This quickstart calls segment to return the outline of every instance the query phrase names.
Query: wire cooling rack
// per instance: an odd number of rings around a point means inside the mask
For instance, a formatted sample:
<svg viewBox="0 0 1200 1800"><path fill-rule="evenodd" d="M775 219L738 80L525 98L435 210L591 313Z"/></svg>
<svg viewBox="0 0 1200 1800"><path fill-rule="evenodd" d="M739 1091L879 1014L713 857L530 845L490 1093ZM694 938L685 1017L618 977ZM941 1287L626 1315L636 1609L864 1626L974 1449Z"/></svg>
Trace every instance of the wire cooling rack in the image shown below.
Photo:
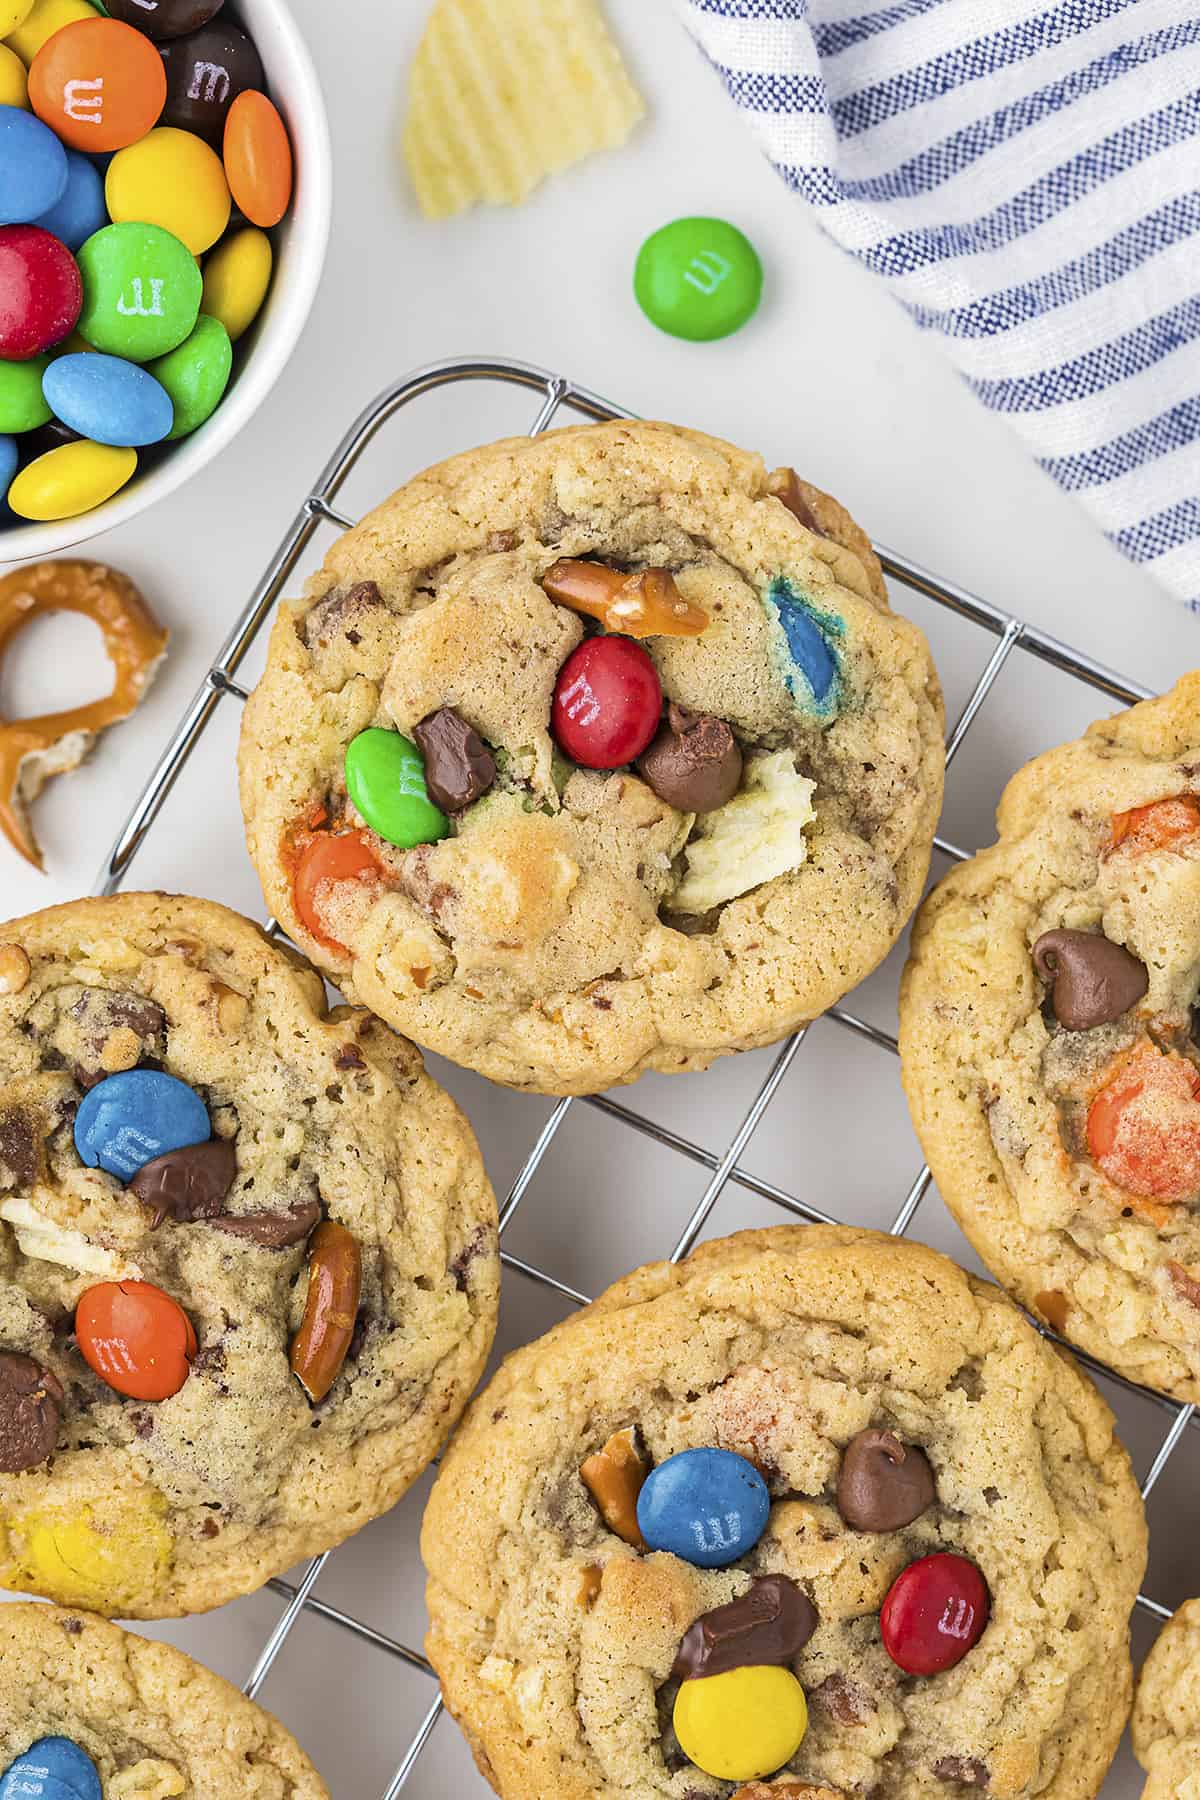
<svg viewBox="0 0 1200 1800"><path fill-rule="evenodd" d="M636 416L567 379L516 361L464 358L420 368L381 392L354 422L303 502L257 588L231 631L148 779L116 841L95 888L106 895L120 888L177 779L219 707L248 696L236 677L312 538L321 530L349 528L356 522L337 507L340 490L380 429L419 398L455 384L478 382L516 386L538 396L530 437L545 431L562 411L598 422ZM708 1172L708 1181L669 1253L676 1262L691 1252L726 1186L732 1182L805 1222L843 1223L743 1165L742 1157L805 1042L807 1026L781 1045L763 1082L723 1150L710 1149L604 1095L557 1102L539 1133L499 1211L500 1233L510 1224L572 1107L587 1106ZM1069 646L901 556L876 546L885 570L892 579L975 627L993 642L947 740L947 762L953 762L1002 671L1014 653L1037 659L1112 700L1130 705L1150 693ZM286 1602L243 1687L249 1697L256 1696L305 1609L381 1653L432 1678L433 1670L421 1652L319 1598L313 1591L333 1552L314 1558L295 1585L277 1579L267 1585ZM1141 1489L1151 1494L1197 1411L1139 1387L1078 1351L1075 1355L1093 1371L1158 1408L1167 1424ZM394 1800L406 1786L441 1716L443 1702L435 1697L402 1755L382 1800ZM541 1267L501 1249L508 1273L538 1284L571 1304L585 1305L589 1297ZM888 1057L898 1055L896 1037L841 1006L826 1016ZM924 1165L915 1174L889 1227L896 1237L909 1232L932 1182ZM1137 1605L1160 1622L1170 1617L1171 1608L1142 1593ZM934 844L951 861L964 861L969 853L940 835Z"/></svg>

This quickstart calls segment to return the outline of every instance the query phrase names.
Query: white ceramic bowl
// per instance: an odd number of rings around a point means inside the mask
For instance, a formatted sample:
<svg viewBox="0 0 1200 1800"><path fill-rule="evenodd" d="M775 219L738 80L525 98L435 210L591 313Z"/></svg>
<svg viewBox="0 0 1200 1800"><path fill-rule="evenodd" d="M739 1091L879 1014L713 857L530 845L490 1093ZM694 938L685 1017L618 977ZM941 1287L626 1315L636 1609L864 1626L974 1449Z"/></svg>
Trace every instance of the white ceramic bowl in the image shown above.
<svg viewBox="0 0 1200 1800"><path fill-rule="evenodd" d="M268 88L290 131L296 170L295 192L288 216L272 233L276 261L269 296L256 322L234 347L234 373L225 397L210 419L107 502L88 513L60 521L14 525L0 531L0 564L31 558L47 558L129 520L172 492L220 453L246 424L275 384L303 330L321 277L330 227L332 174L328 123L316 70L286 0L231 0L230 12L253 38L264 64Z"/></svg>

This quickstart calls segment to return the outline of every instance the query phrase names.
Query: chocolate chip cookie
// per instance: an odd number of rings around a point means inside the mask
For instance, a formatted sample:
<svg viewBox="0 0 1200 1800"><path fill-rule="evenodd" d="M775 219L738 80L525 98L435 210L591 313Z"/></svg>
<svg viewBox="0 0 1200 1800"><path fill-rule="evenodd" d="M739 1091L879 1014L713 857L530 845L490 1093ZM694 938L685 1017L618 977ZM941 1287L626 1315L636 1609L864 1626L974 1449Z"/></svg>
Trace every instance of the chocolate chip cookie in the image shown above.
<svg viewBox="0 0 1200 1800"><path fill-rule="evenodd" d="M1015 776L1000 803L998 843L947 876L920 912L902 990L900 1032L905 1084L924 1151L946 1201L987 1265L1023 1303L1066 1337L1129 1377L1186 1400L1200 1400L1200 1059L1194 1010L1200 978L1200 675L1188 675L1171 693L1092 726L1083 738L1039 757Z"/></svg>
<svg viewBox="0 0 1200 1800"><path fill-rule="evenodd" d="M782 1227L708 1243L681 1264L643 1267L538 1342L515 1352L469 1411L442 1464L423 1526L433 1662L483 1773L503 1798L757 1800L786 1795L913 1800L979 1791L1008 1799L1078 1800L1097 1793L1130 1710L1129 1616L1146 1558L1142 1501L1107 1408L1084 1374L1040 1337L1005 1296L924 1247L845 1227Z"/></svg>
<svg viewBox="0 0 1200 1800"><path fill-rule="evenodd" d="M246 710L239 765L248 843L273 912L341 989L423 1044L510 1086L561 1094L591 1092L649 1071L701 1070L723 1053L770 1043L831 1005L885 957L921 892L943 785L942 698L923 636L890 610L879 565L864 534L838 503L795 475L711 438L665 425L617 422L499 443L458 457L416 478L336 543L303 600L284 604L272 634L267 669Z"/></svg>
<svg viewBox="0 0 1200 1800"><path fill-rule="evenodd" d="M73 903L0 925L0 1583L122 1617L161 1617L211 1608L342 1539L393 1504L436 1453L479 1375L493 1335L499 1285L494 1200L466 1120L424 1071L418 1052L364 1011L327 1010L320 977L243 918L210 902L151 893Z"/></svg>
<svg viewBox="0 0 1200 1800"><path fill-rule="evenodd" d="M1149 1776L1141 1800L1200 1800L1200 1599L1184 1604L1163 1629L1141 1671L1138 1682L1132 1720L1134 1752Z"/></svg>
<svg viewBox="0 0 1200 1800"><path fill-rule="evenodd" d="M15 1603L0 1606L0 1789L5 1793L110 1800L305 1800L329 1800L329 1791L291 1735L270 1715L171 1645L142 1639L98 1617L48 1606Z"/></svg>

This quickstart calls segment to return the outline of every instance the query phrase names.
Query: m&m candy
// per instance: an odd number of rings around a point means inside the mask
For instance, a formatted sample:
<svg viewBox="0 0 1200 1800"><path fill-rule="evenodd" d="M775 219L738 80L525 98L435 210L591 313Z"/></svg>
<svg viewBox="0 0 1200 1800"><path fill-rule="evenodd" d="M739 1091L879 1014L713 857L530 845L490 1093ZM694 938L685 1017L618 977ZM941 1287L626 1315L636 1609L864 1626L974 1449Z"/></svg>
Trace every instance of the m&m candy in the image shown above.
<svg viewBox="0 0 1200 1800"><path fill-rule="evenodd" d="M84 294L79 266L64 244L36 225L0 226L0 357L20 361L55 346L70 333L79 316Z"/></svg>
<svg viewBox="0 0 1200 1800"><path fill-rule="evenodd" d="M106 0L107 10L112 16L134 26L156 41L168 40L196 30L221 10L225 0Z"/></svg>
<svg viewBox="0 0 1200 1800"><path fill-rule="evenodd" d="M247 227L228 237L209 255L204 267L202 312L220 321L234 343L247 330L262 307L270 284L273 261L272 242L263 230Z"/></svg>
<svg viewBox="0 0 1200 1800"><path fill-rule="evenodd" d="M157 225L123 221L106 227L82 245L78 259L84 285L84 302L78 329L91 347L139 362L147 361L171 351L191 333L198 317L203 279L195 258L180 240Z"/></svg>
<svg viewBox="0 0 1200 1800"><path fill-rule="evenodd" d="M147 370L123 359L94 352L61 356L48 367L43 382L44 393L59 421L93 442L121 447L138 447L160 442L170 434L174 420L174 408L166 389Z"/></svg>
<svg viewBox="0 0 1200 1800"><path fill-rule="evenodd" d="M35 0L0 0L0 37L7 37L19 26L32 10Z"/></svg>
<svg viewBox="0 0 1200 1800"><path fill-rule="evenodd" d="M7 44L0 43L0 105L28 110L28 83L27 72L21 60Z"/></svg>
<svg viewBox="0 0 1200 1800"><path fill-rule="evenodd" d="M94 162L82 153L70 150L67 154L67 182L62 194L52 207L34 222L73 252L108 222L103 179Z"/></svg>
<svg viewBox="0 0 1200 1800"><path fill-rule="evenodd" d="M55 1735L41 1738L9 1764L0 1779L0 1800L30 1800L34 1796L44 1800L102 1800L102 1787L98 1773L90 1757L71 1739Z"/></svg>
<svg viewBox="0 0 1200 1800"><path fill-rule="evenodd" d="M52 450L27 464L12 482L6 499L10 508L19 518L42 522L74 517L94 509L119 491L131 479L137 468L137 453L133 448L107 446L80 439Z"/></svg>
<svg viewBox="0 0 1200 1800"><path fill-rule="evenodd" d="M148 1162L171 1150L207 1141L211 1134L208 1112L199 1095L185 1083L159 1070L134 1069L110 1076L89 1090L79 1105L74 1124L74 1143L85 1165L99 1167L126 1181ZM80 446L70 446L52 454L62 456Z"/></svg>
<svg viewBox="0 0 1200 1800"><path fill-rule="evenodd" d="M172 1397L184 1385L197 1350L197 1339L189 1318L175 1300L153 1284L140 1281L100 1284L84 1292L75 1311L75 1333L81 1354L96 1374L117 1392L138 1400L159 1401Z"/></svg>
<svg viewBox="0 0 1200 1800"><path fill-rule="evenodd" d="M622 636L603 636L584 640L564 663L556 683L552 708L552 732L564 753L585 768L612 769L631 762L644 751L658 730L662 709L662 687L653 663L643 646Z"/></svg>
<svg viewBox="0 0 1200 1800"><path fill-rule="evenodd" d="M681 1748L694 1764L712 1777L729 1781L751 1781L774 1773L794 1756L807 1731L807 1706L803 1689L792 1671L778 1666L759 1665L738 1668L712 1676L682 1682L673 1708L673 1723Z"/></svg>
<svg viewBox="0 0 1200 1800"><path fill-rule="evenodd" d="M321 909L333 890L346 882L365 883L376 881L380 872L379 862L361 832L332 833L323 832L315 835L302 852L296 864L293 887L296 910L302 924L315 938L339 954L348 954L342 944L330 934Z"/></svg>
<svg viewBox="0 0 1200 1800"><path fill-rule="evenodd" d="M636 299L648 318L662 330L680 338L703 341L725 337L745 324L760 304L763 281L762 264L752 244L739 229L723 219L689 216L675 221L654 232L642 245L636 261L634 284Z"/></svg>
<svg viewBox="0 0 1200 1800"><path fill-rule="evenodd" d="M173 406L173 422L168 435L172 441L195 431L215 411L229 382L233 357L229 336L220 320L201 314L191 335L171 353L149 364L149 371L166 392Z"/></svg>
<svg viewBox="0 0 1200 1800"><path fill-rule="evenodd" d="M7 41L26 65L30 66L45 43L58 32L72 23L93 20L99 16L98 8L83 0L35 0L19 27L7 35Z"/></svg>
<svg viewBox="0 0 1200 1800"><path fill-rule="evenodd" d="M43 395L43 375L50 361L46 356L39 356L20 362L0 360L0 432L22 434L39 428L51 418L51 410Z"/></svg>
<svg viewBox="0 0 1200 1800"><path fill-rule="evenodd" d="M255 90L246 90L234 100L226 120L223 142L224 165L233 199L246 218L259 227L272 227L282 219L289 206L292 188L292 155L287 130L280 115L267 96Z"/></svg>
<svg viewBox="0 0 1200 1800"><path fill-rule="evenodd" d="M892 1661L908 1674L927 1676L946 1671L963 1659L981 1637L990 1616L990 1598L984 1577L974 1563L960 1555L944 1552L927 1556L909 1565L894 1581L881 1608L880 1623L883 1645Z"/></svg>
<svg viewBox="0 0 1200 1800"><path fill-rule="evenodd" d="M349 744L344 761L348 795L368 826L387 841L404 849L439 840L450 834L449 818L428 798L422 756L414 743L400 733L372 727L358 734Z"/></svg>
<svg viewBox="0 0 1200 1800"><path fill-rule="evenodd" d="M261 90L265 84L262 64L254 44L246 34L219 17L195 32L162 44L161 53L166 74L168 91L162 122L198 134L219 150L229 109L239 94L249 89Z"/></svg>
<svg viewBox="0 0 1200 1800"><path fill-rule="evenodd" d="M715 1448L697 1448L673 1455L652 1469L638 1495L636 1518L648 1548L670 1552L693 1565L706 1568L725 1568L753 1549L765 1530L770 1512L770 1497L765 1481L751 1463L735 1453Z"/></svg>
<svg viewBox="0 0 1200 1800"><path fill-rule="evenodd" d="M115 156L105 177L105 193L109 214L114 222L137 221L158 225L182 242L195 255L200 255L218 240L228 224L231 208L230 191L220 159L196 134L161 126Z"/></svg>
<svg viewBox="0 0 1200 1800"><path fill-rule="evenodd" d="M68 167L66 151L50 129L31 114L13 105L0 106L0 224L30 223L58 203L67 185Z"/></svg>
<svg viewBox="0 0 1200 1800"><path fill-rule="evenodd" d="M166 77L159 54L144 35L115 19L94 17L69 24L49 38L38 51L29 69L29 98L35 113L70 147L92 153L115 151L142 138L157 122L166 99Z"/></svg>

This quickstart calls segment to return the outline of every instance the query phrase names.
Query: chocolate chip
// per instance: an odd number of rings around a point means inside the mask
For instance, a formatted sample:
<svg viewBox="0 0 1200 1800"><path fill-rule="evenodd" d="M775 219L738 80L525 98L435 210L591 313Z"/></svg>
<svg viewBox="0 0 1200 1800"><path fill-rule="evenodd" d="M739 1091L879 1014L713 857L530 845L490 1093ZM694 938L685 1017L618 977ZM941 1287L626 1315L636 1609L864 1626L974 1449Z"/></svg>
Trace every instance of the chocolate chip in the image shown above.
<svg viewBox="0 0 1200 1800"><path fill-rule="evenodd" d="M39 1165L38 1142L34 1122L26 1110L19 1107L10 1107L0 1111L0 1186L27 1188L35 1182Z"/></svg>
<svg viewBox="0 0 1200 1800"><path fill-rule="evenodd" d="M73 1617L68 1617L60 1620L61 1627L68 1636L78 1636L82 1631L83 1627L81 1619Z"/></svg>
<svg viewBox="0 0 1200 1800"><path fill-rule="evenodd" d="M272 1250L289 1248L307 1239L321 1217L321 1205L317 1199L299 1202L287 1212L262 1211L239 1216L227 1215L214 1218L210 1221L214 1227L230 1235Z"/></svg>
<svg viewBox="0 0 1200 1800"><path fill-rule="evenodd" d="M495 759L475 730L452 708L444 706L415 726L413 736L425 759L425 783L430 798L446 813L458 812L471 805L493 786L496 775Z"/></svg>
<svg viewBox="0 0 1200 1800"><path fill-rule="evenodd" d="M1039 977L1052 986L1053 1012L1059 1024L1068 1031L1086 1030L1116 1020L1144 996L1149 986L1147 968L1127 950L1099 933L1059 928L1041 935L1033 947L1033 961Z"/></svg>
<svg viewBox="0 0 1200 1800"><path fill-rule="evenodd" d="M990 1778L990 1773L986 1765L976 1759L953 1755L938 1760L933 1767L934 1774L941 1781L952 1782L980 1789L987 1788Z"/></svg>
<svg viewBox="0 0 1200 1800"><path fill-rule="evenodd" d="M155 1230L168 1216L179 1224L212 1219L220 1214L236 1176L237 1165L235 1149L227 1141L215 1138L206 1142L167 1152L145 1164L130 1180L127 1189L145 1204L156 1209L152 1226Z"/></svg>
<svg viewBox="0 0 1200 1800"><path fill-rule="evenodd" d="M815 1607L795 1582L783 1575L770 1575L756 1579L744 1595L701 1616L690 1627L681 1642L671 1673L684 1679L706 1677L753 1665L784 1665L791 1662L811 1637L819 1621Z"/></svg>
<svg viewBox="0 0 1200 1800"><path fill-rule="evenodd" d="M488 1227L479 1226L448 1265L449 1273L453 1276L457 1288L463 1293L469 1290L469 1277L468 1272L472 1263L484 1254L491 1240L491 1233Z"/></svg>
<svg viewBox="0 0 1200 1800"><path fill-rule="evenodd" d="M810 1699L819 1703L842 1724L860 1726L866 1723L877 1710L876 1704L867 1690L840 1672L834 1672L811 1691Z"/></svg>
<svg viewBox="0 0 1200 1800"><path fill-rule="evenodd" d="M929 1461L919 1448L904 1445L891 1431L872 1428L858 1433L845 1448L837 1485L837 1507L844 1521L855 1529L871 1532L889 1532L910 1524L936 1501L935 1480Z"/></svg>
<svg viewBox="0 0 1200 1800"><path fill-rule="evenodd" d="M102 989L88 989L70 1009L70 1016L78 1022L98 1052L113 1030L122 1027L130 1029L146 1044L152 1044L161 1038L166 1028L166 1017L162 1008L146 997L127 992Z"/></svg>
<svg viewBox="0 0 1200 1800"><path fill-rule="evenodd" d="M771 492L797 519L807 529L818 535L824 535L805 497L795 470L790 467L777 472L772 481Z"/></svg>
<svg viewBox="0 0 1200 1800"><path fill-rule="evenodd" d="M386 607L377 584L372 581L364 581L343 592L335 591L316 605L304 620L303 629L308 649L327 647L334 636L340 635L352 642L359 642L361 635L353 630L354 625L361 622L366 614Z"/></svg>
<svg viewBox="0 0 1200 1800"><path fill-rule="evenodd" d="M46 1462L56 1449L64 1395L62 1387L56 1377L28 1356L13 1352L0 1352L0 1472L10 1474L32 1469Z"/></svg>
<svg viewBox="0 0 1200 1800"><path fill-rule="evenodd" d="M668 722L635 765L656 794L665 802L683 812L705 813L715 810L733 797L741 780L743 757L728 723L710 715L696 715L672 702L668 710Z"/></svg>
<svg viewBox="0 0 1200 1800"><path fill-rule="evenodd" d="M341 1046L335 1059L335 1067L340 1071L365 1069L366 1064L361 1052L355 1044Z"/></svg>

